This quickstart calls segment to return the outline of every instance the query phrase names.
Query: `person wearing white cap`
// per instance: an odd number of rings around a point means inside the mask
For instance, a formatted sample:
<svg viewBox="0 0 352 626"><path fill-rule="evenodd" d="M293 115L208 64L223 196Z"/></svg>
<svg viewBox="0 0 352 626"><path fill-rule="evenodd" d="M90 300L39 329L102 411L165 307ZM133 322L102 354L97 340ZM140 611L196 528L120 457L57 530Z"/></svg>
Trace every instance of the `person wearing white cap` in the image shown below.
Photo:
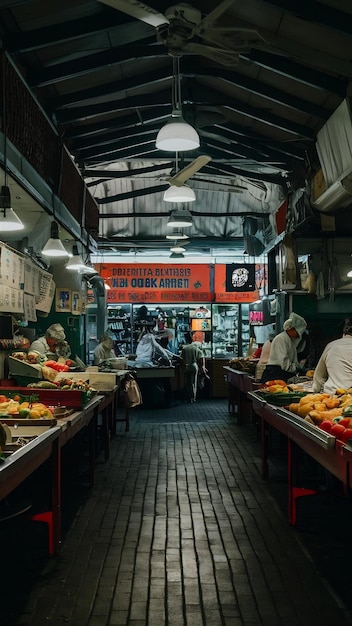
<svg viewBox="0 0 352 626"><path fill-rule="evenodd" d="M335 394L337 389L343 388L347 390L352 386L352 319L349 318L345 320L342 337L327 344L321 356L315 369L312 386L312 391L317 392L322 391L331 395Z"/></svg>
<svg viewBox="0 0 352 626"><path fill-rule="evenodd" d="M30 351L35 351L41 354L58 354L58 350L60 350L60 345L65 353L65 358L68 358L71 352L68 345L66 341L66 337L64 329L61 324L55 323L48 327L46 331L45 336L40 337L32 342L30 346Z"/></svg>
<svg viewBox="0 0 352 626"><path fill-rule="evenodd" d="M298 364L297 352L296 347L300 340L307 326L306 321L296 313L292 312L289 317L284 323L282 332L277 335L272 341L269 358L261 379L261 382L278 379L286 381L290 378L294 376L297 370Z"/></svg>

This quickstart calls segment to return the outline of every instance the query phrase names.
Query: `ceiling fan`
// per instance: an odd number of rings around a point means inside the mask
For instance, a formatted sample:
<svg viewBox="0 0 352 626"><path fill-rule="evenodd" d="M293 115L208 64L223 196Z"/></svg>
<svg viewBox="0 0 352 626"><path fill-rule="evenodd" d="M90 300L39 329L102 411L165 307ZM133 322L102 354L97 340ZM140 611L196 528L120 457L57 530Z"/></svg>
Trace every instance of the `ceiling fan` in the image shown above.
<svg viewBox="0 0 352 626"><path fill-rule="evenodd" d="M211 157L207 155L200 155L189 164L184 167L171 176L165 180L171 185L179 187L183 186L190 178L204 166L211 161Z"/></svg>
<svg viewBox="0 0 352 626"><path fill-rule="evenodd" d="M232 66L237 64L240 52L248 51L257 44L265 43L265 39L254 29L242 28L234 26L216 26L217 19L232 5L234 0L224 0L207 15L203 17L201 11L186 3L180 3L170 7L162 14L151 7L138 0L99 0L100 2L138 19L155 27L157 32L157 39L167 47L169 55L173 57L180 57L186 54L194 54L204 56L225 66ZM201 39L206 43L199 43Z"/></svg>
<svg viewBox="0 0 352 626"><path fill-rule="evenodd" d="M190 163L179 170L177 168L177 154L176 159L175 168L171 170L170 174L165 177L157 177L158 179L175 186L182 186L195 174L204 166L211 161L211 157L207 155L201 155L196 158ZM144 177L137 174L145 174L145 168L138 170L130 170L126 177L126 170L97 170L91 169L83 171L83 175L100 178L127 178L141 180L139 179L151 180L156 177L148 176Z"/></svg>

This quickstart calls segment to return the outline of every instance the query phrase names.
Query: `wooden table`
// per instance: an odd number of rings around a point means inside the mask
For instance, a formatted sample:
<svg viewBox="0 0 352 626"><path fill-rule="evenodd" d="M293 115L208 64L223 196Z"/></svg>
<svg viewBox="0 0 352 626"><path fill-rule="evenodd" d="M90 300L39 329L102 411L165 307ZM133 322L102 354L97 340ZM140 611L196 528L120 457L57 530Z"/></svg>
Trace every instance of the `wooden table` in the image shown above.
<svg viewBox="0 0 352 626"><path fill-rule="evenodd" d="M352 448L336 439L335 437L313 425L284 408L274 406L267 403L253 392L249 392L248 396L252 400L254 413L261 419L261 473L264 478L268 478L269 434L270 428L274 428L287 437L288 445L288 515L289 521L293 526L297 520L296 505L296 499L301 496L316 494L316 490L306 489L296 484L299 477L299 449L302 450L341 481L346 494L350 493L352 482Z"/></svg>

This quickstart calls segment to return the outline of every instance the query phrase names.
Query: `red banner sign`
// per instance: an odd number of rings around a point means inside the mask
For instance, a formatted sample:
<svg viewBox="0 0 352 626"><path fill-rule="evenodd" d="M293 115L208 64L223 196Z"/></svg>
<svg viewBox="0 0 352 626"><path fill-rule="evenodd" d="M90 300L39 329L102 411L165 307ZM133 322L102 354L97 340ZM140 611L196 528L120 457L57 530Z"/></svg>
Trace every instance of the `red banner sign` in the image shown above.
<svg viewBox="0 0 352 626"><path fill-rule="evenodd" d="M183 302L209 302L213 300L213 294L211 290L211 265L203 264L178 265L156 264L101 264L97 269L110 288L106 293L107 303L130 302L170 303Z"/></svg>

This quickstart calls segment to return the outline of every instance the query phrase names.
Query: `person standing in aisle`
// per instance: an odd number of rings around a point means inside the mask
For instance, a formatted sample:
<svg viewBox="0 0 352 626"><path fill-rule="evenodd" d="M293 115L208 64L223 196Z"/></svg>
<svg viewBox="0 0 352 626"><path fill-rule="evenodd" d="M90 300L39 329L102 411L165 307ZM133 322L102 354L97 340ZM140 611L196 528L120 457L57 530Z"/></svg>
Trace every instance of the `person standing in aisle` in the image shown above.
<svg viewBox="0 0 352 626"><path fill-rule="evenodd" d="M263 383L270 380L278 379L286 381L295 375L298 367L298 362L296 346L307 326L306 321L296 313L292 312L289 318L284 322L283 331L274 338L271 345L269 358L261 379Z"/></svg>
<svg viewBox="0 0 352 626"><path fill-rule="evenodd" d="M186 336L187 344L183 346L181 353L181 357L184 367L184 380L185 398L186 402L196 402L197 388L197 382L199 367L205 375L207 372L205 365L205 358L203 352L200 347L193 342L191 333L187 333Z"/></svg>
<svg viewBox="0 0 352 626"><path fill-rule="evenodd" d="M346 390L352 386L352 318L346 318L344 325L342 338L329 342L325 348L321 356L315 369L312 386L312 391L317 392L322 391L331 395L335 394L337 389L342 388Z"/></svg>

